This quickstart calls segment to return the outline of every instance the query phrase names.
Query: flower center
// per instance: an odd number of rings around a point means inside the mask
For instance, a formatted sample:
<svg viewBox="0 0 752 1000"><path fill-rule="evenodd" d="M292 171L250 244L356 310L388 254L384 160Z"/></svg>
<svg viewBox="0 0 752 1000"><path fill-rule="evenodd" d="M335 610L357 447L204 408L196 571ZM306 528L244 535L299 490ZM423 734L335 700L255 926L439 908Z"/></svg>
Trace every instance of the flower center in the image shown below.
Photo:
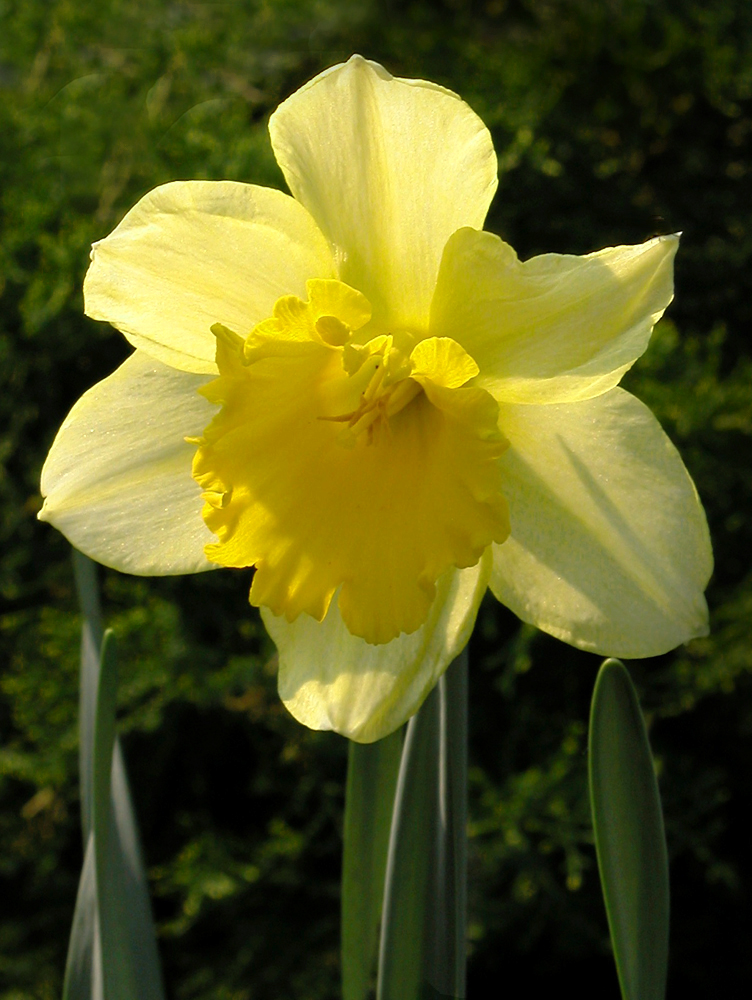
<svg viewBox="0 0 752 1000"><path fill-rule="evenodd" d="M246 339L216 325L218 378L201 389L205 396L222 407L199 441L192 473L204 489L204 519L218 540L206 548L207 558L226 566L256 567L250 600L292 620L302 611L322 620L335 593L346 628L372 643L385 643L403 632L413 632L425 621L434 598L438 578L451 567L474 566L492 541L503 541L510 530L497 461L507 445L498 430L498 406L487 392L465 384L479 372L474 361L455 340L399 333L369 335L370 305L360 293L337 281L309 281L307 302L288 295L276 303L273 316L256 327Z"/></svg>
<svg viewBox="0 0 752 1000"><path fill-rule="evenodd" d="M419 383L409 378L412 368L411 360L394 345L394 336L377 337L359 350L350 344L348 355L351 379L359 375L361 382L364 375L368 380L356 407L351 411L332 416L320 416L321 420L347 424L337 438L342 445L353 447L360 437L370 445L381 440L384 434L391 435L390 420L418 396L422 390Z"/></svg>

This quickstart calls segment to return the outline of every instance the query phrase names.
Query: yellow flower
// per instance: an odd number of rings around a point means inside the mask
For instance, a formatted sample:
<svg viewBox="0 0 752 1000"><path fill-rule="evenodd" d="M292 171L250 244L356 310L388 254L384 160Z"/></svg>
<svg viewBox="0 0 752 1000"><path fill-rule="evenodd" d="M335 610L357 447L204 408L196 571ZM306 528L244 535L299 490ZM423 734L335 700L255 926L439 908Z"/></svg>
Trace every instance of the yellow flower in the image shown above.
<svg viewBox="0 0 752 1000"><path fill-rule="evenodd" d="M174 182L146 194L108 238L95 244L84 288L87 315L116 325L136 349L122 366L78 401L54 442L42 475L43 518L51 521L81 550L115 569L142 574L176 574L222 566L256 567L250 594L280 652L279 693L293 714L311 728L332 728L362 742L380 738L410 717L468 637L486 587L523 619L580 648L626 657L655 655L708 630L703 592L712 567L705 516L681 459L648 410L616 385L647 344L654 324L671 300L675 236L577 257L546 255L521 263L508 245L481 228L498 180L491 137L479 118L455 94L425 81L401 80L357 56L321 74L282 104L269 121L273 148L293 195L235 182Z"/></svg>

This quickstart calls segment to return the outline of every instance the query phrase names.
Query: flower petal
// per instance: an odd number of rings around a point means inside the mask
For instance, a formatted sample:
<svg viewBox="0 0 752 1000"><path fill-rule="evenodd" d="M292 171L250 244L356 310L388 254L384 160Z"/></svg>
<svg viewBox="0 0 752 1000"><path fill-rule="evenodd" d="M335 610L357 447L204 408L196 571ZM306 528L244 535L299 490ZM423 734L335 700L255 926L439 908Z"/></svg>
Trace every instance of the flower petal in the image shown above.
<svg viewBox="0 0 752 1000"><path fill-rule="evenodd" d="M108 237L92 246L92 262L84 282L85 312L94 319L106 320L123 332L131 344L173 367L190 372L215 372L215 342L210 326L218 322L246 335L255 324L270 317L277 298L285 294L305 294L306 279L335 276L329 247L308 213L293 199L279 191L237 182L190 181L168 183L146 194Z"/></svg>
<svg viewBox="0 0 752 1000"><path fill-rule="evenodd" d="M437 595L426 623L416 632L380 646L371 645L347 632L334 600L325 619L320 623L304 614L291 624L262 607L262 618L279 651L279 694L293 717L314 730L333 730L358 742L369 743L388 735L414 714L450 662L461 652L469 638L489 578L490 550L475 567L447 572L437 585Z"/></svg>
<svg viewBox="0 0 752 1000"><path fill-rule="evenodd" d="M481 227L497 184L497 165L490 134L476 114L454 93L426 81L395 79L379 65L354 56L347 62L319 75L282 104L272 116L269 127L274 151L293 194L310 212L340 255L340 278L365 294L374 308L374 319L386 328L425 330L443 246L453 231L462 226Z"/></svg>
<svg viewBox="0 0 752 1000"><path fill-rule="evenodd" d="M673 297L673 260L678 244L678 236L659 237L641 245L610 248L584 256L546 254L521 263L512 248L492 234L463 228L451 237L444 252L431 312L431 335L455 338L476 361L481 369L476 383L501 401L527 403L565 402L589 398L612 389L647 346L654 325Z"/></svg>
<svg viewBox="0 0 752 1000"><path fill-rule="evenodd" d="M39 518L52 522L78 549L102 563L122 571L143 575L172 575L216 568L204 557L204 545L214 539L201 518L202 501L199 488L190 474L195 445L186 442L185 436L199 434L212 417L215 410L197 391L207 377L181 373L137 351L107 378L93 387L76 403L60 429L43 468L41 490L46 499Z"/></svg>
<svg viewBox="0 0 752 1000"><path fill-rule="evenodd" d="M713 564L706 519L692 482L679 455L647 407L620 388L581 403L541 407L501 405L500 426L511 443L501 462L511 519L511 536L502 546L494 546L494 567L490 586L497 598L521 618L576 646L606 655L641 658L660 654L693 637L707 633L707 609L703 595Z"/></svg>

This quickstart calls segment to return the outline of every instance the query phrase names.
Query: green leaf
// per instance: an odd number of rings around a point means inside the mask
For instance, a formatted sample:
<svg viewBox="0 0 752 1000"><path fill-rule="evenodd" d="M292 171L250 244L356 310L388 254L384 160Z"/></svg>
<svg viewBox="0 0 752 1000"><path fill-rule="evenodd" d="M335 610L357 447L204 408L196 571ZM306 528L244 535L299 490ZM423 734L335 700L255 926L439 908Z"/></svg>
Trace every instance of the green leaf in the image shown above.
<svg viewBox="0 0 752 1000"><path fill-rule="evenodd" d="M623 1000L663 1000L666 986L669 920L668 864L660 798L644 721L629 673L619 661L611 659L603 663L596 681L591 708L589 744L590 794L598 862L612 943Z"/></svg>
<svg viewBox="0 0 752 1000"><path fill-rule="evenodd" d="M400 730L373 744L350 743L349 748L344 823L344 843L342 885L342 1000L367 1000L376 958L379 924L381 916L388 844L404 732Z"/></svg>
<svg viewBox="0 0 752 1000"><path fill-rule="evenodd" d="M99 924L97 908L96 879L93 836L90 835L86 848L84 862L79 883L66 964L63 992L63 1000L103 1000L101 959L101 950L99 946Z"/></svg>
<svg viewBox="0 0 752 1000"><path fill-rule="evenodd" d="M467 656L464 652L450 667L408 725L398 780L387 864L377 992L378 1000L408 1000L432 997L465 997L466 943L467 689Z"/></svg>
<svg viewBox="0 0 752 1000"><path fill-rule="evenodd" d="M85 857L78 891L66 967L63 1000L163 1000L163 991L147 885L123 759L116 733L117 674L113 633L106 633L98 656L94 644L101 627L94 564L75 552L76 577L84 619L82 647L81 698L82 817L86 841Z"/></svg>
<svg viewBox="0 0 752 1000"><path fill-rule="evenodd" d="M103 640L103 630L95 563L74 548L73 562L76 587L82 618L80 687L79 692L79 779L81 792L82 828L84 851L87 847L92 828L93 771L94 761L94 731L100 668L100 652Z"/></svg>

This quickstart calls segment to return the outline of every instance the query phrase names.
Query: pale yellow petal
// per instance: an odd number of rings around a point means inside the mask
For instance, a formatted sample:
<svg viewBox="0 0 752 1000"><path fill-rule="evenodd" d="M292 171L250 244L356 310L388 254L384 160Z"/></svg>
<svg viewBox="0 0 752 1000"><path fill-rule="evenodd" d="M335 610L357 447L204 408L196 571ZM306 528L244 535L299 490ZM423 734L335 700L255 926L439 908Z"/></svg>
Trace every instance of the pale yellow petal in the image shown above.
<svg viewBox="0 0 752 1000"><path fill-rule="evenodd" d="M126 572L144 575L172 575L216 568L204 556L204 546L212 537L201 517L201 491L191 476L191 464L196 445L187 444L184 436L200 434L215 410L197 391L207 377L177 371L137 351L106 379L94 386L76 403L60 429L43 468L41 488L46 499L40 517L54 524L77 548L101 563Z"/></svg>
<svg viewBox="0 0 752 1000"><path fill-rule="evenodd" d="M345 627L334 600L321 624L305 614L291 623L262 608L262 618L279 651L279 695L295 718L312 729L336 731L358 742L369 743L390 734L414 714L450 662L461 652L470 637L481 599L487 585L490 562L488 553L476 567L448 572L438 583L437 594L426 623L414 634L402 636L383 646L374 646L352 635Z"/></svg>
<svg viewBox="0 0 752 1000"><path fill-rule="evenodd" d="M703 593L713 567L706 519L692 482L679 455L648 409L625 391L618 389L581 403L545 406L501 405L500 424L511 445L501 460L505 494L510 504L511 536L502 546L495 546L491 587L497 598L524 620L572 644L607 656L642 657L657 655L707 631L707 610Z"/></svg>
<svg viewBox="0 0 752 1000"><path fill-rule="evenodd" d="M215 372L215 343L210 327L218 322L246 336L257 322L270 318L276 300L285 294L304 295L308 278L335 276L331 253L320 231L304 208L287 195L271 189L229 181L192 181L168 183L146 194L107 238L93 245L91 264L84 283L85 310L93 319L106 320L122 331L132 344L173 367L192 372Z"/></svg>
<svg viewBox="0 0 752 1000"><path fill-rule="evenodd" d="M385 328L425 331L442 250L451 233L462 226L481 227L497 183L497 165L490 134L476 114L454 93L425 81L396 79L377 64L356 57L321 74L282 103L269 122L274 152L294 195L307 207L337 252L341 279L363 292L374 307L374 321Z"/></svg>
<svg viewBox="0 0 752 1000"><path fill-rule="evenodd" d="M512 248L494 235L463 228L450 239L445 250L431 313L431 333L438 337L453 337L470 353L481 369L476 383L502 401L528 403L563 402L589 398L611 389L646 348L653 327L673 297L673 259L679 242L676 236L659 237L640 245L611 248L581 257L551 254L520 262Z"/></svg>

